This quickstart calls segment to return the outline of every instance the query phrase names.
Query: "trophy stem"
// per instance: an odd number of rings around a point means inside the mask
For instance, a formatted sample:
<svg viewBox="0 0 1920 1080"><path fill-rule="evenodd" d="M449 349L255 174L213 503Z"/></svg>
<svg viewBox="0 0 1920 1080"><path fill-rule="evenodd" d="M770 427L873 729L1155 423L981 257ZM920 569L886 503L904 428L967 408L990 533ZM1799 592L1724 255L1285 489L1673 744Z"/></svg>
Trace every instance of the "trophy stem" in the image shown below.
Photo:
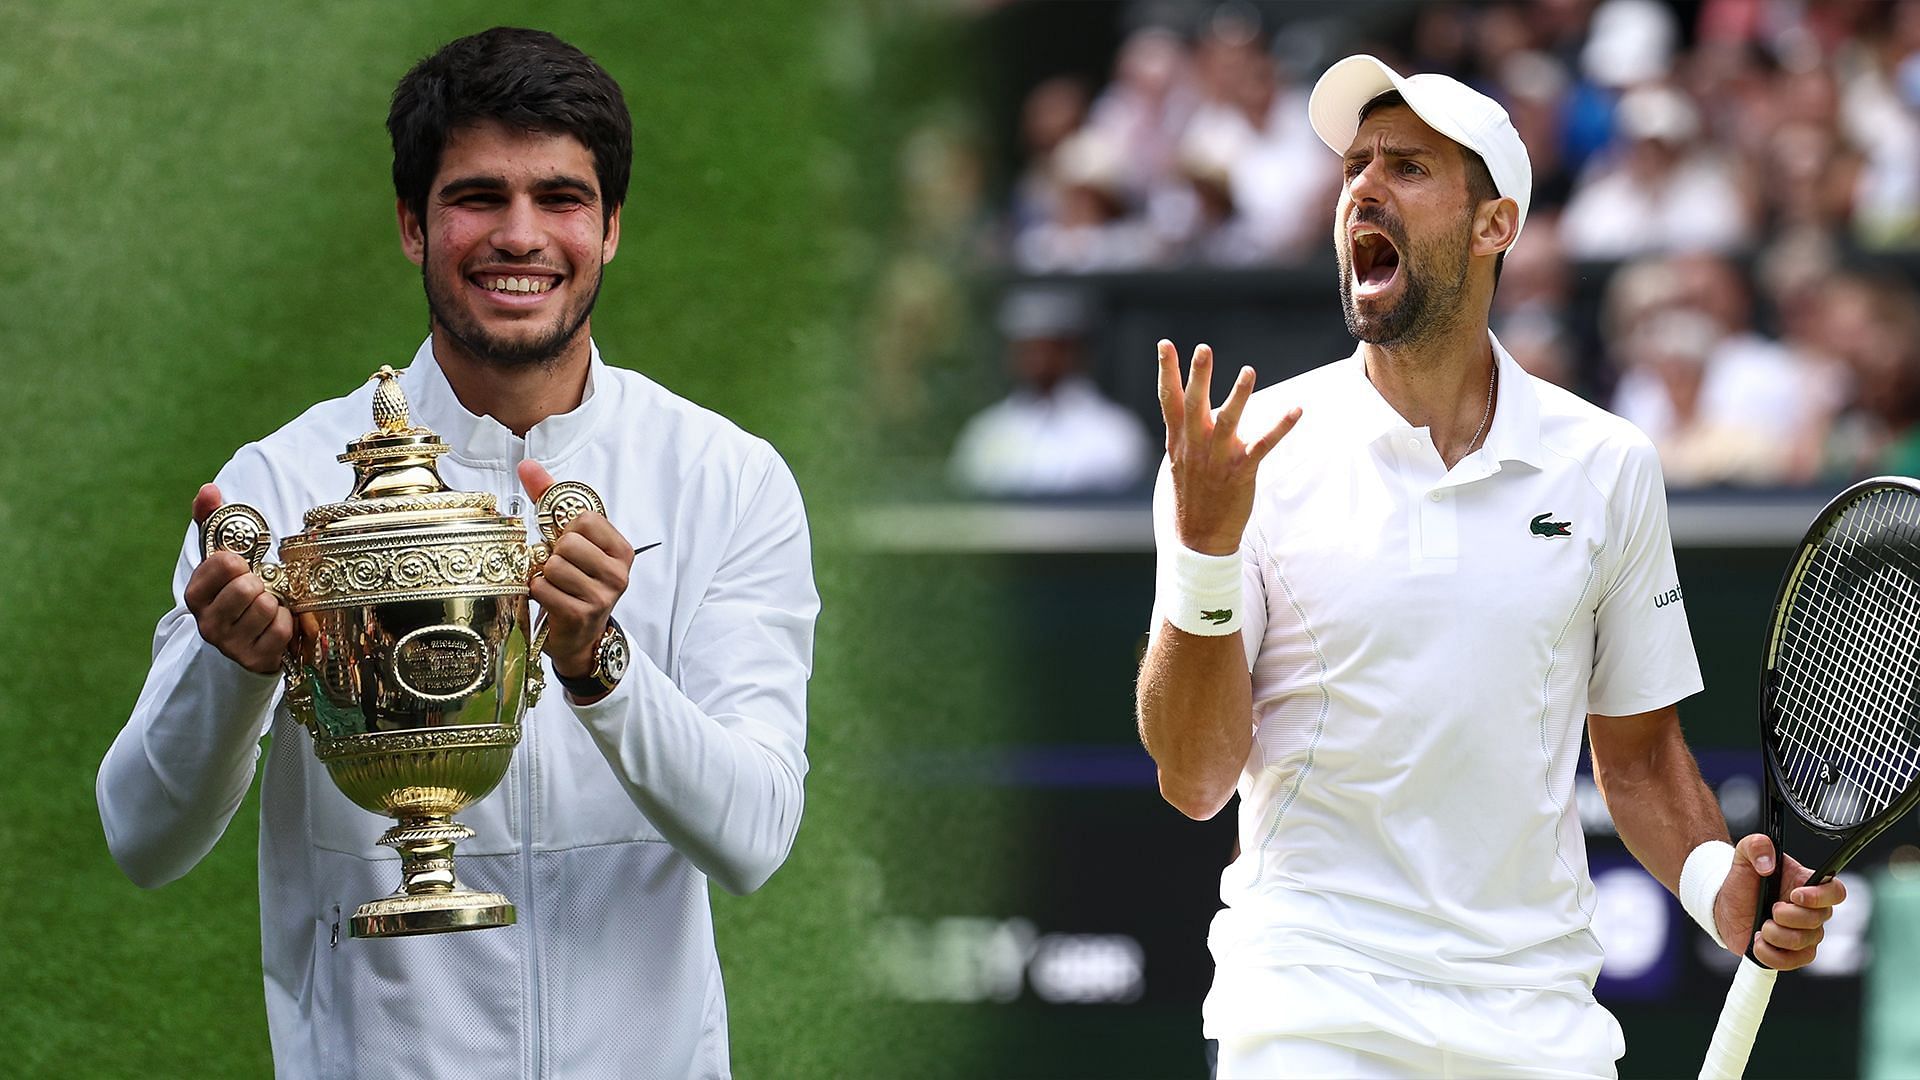
<svg viewBox="0 0 1920 1080"><path fill-rule="evenodd" d="M402 885L392 895L360 906L351 920L351 935L356 938L392 937L511 925L516 921L515 907L501 894L468 890L459 884L454 872L452 854L455 843L474 835L471 829L450 820L446 814L403 818L377 842L395 848L401 855Z"/></svg>

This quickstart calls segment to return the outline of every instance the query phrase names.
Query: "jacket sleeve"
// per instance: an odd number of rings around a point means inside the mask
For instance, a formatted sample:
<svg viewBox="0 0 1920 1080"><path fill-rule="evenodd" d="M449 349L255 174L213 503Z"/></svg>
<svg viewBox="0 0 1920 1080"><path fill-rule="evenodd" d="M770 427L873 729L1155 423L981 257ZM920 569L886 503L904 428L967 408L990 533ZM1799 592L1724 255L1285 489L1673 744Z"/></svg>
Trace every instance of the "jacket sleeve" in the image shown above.
<svg viewBox="0 0 1920 1080"><path fill-rule="evenodd" d="M634 802L661 834L702 871L733 894L746 894L763 885L791 851L803 807L806 681L810 675L813 626L820 606L812 576L808 529L798 488L789 470L769 448L759 477L753 477L711 582L701 597L678 649L677 680L638 651L618 688L592 705L571 704Z"/></svg>
<svg viewBox="0 0 1920 1080"><path fill-rule="evenodd" d="M141 887L154 888L182 876L204 857L224 831L251 784L260 745L279 687L279 678L250 672L205 643L184 603L185 584L201 560L196 528L190 528L173 576L174 607L159 621L154 637L152 666L130 717L104 757L97 776L96 795L109 851L124 873ZM224 493L252 501L250 474L260 471L257 453L235 461L216 478Z"/></svg>

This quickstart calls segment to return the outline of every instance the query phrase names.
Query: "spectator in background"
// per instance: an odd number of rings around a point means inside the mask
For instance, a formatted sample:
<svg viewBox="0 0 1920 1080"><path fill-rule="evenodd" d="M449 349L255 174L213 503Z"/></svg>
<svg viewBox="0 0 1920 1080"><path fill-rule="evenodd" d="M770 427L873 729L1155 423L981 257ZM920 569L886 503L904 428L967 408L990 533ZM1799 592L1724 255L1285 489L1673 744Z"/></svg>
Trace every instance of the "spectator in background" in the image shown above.
<svg viewBox="0 0 1920 1080"><path fill-rule="evenodd" d="M1732 169L1709 146L1696 142L1700 129L1698 114L1684 94L1666 85L1638 87L1622 98L1615 115L1622 145L1611 159L1601 159L1577 184L1562 221L1562 240L1575 259L1621 259L1665 251L1704 250L1726 251L1747 243L1751 237L1746 194Z"/></svg>
<svg viewBox="0 0 1920 1080"><path fill-rule="evenodd" d="M1166 193L1156 204L1155 226L1162 231L1168 261L1173 264L1215 267L1246 267L1268 262L1273 254L1264 239L1238 212L1234 194L1234 164L1241 145L1229 134L1215 128L1195 128L1184 137L1177 158L1177 174L1185 186Z"/></svg>
<svg viewBox="0 0 1920 1080"><path fill-rule="evenodd" d="M1289 261L1325 242L1324 227L1318 216L1302 209L1332 204L1338 184L1337 169L1309 127L1304 90L1288 81L1252 27L1230 20L1214 26L1198 51L1206 97L1188 125L1183 146L1206 145L1227 162L1231 199L1247 232L1258 241L1267 261Z"/></svg>
<svg viewBox="0 0 1920 1080"><path fill-rule="evenodd" d="M1116 63L1114 81L1098 96L1087 119L1087 129L1100 133L1119 148L1122 163L1121 188L1132 202L1144 206L1172 173L1181 133L1196 104L1185 43L1173 31L1157 26L1137 30L1125 40Z"/></svg>
<svg viewBox="0 0 1920 1080"><path fill-rule="evenodd" d="M1920 237L1920 116L1915 115L1920 106L1920 1L1903 0L1891 10L1888 31L1875 49L1863 50L1859 64L1846 75L1842 90L1839 122L1862 157L1854 192L1854 229L1857 240L1869 247L1912 246Z"/></svg>
<svg viewBox="0 0 1920 1080"><path fill-rule="evenodd" d="M1712 355L1720 330L1710 316L1694 308L1677 305L1658 308L1636 326L1620 349L1625 369L1620 395L1637 401L1616 400L1617 409L1636 403L1641 414L1634 422L1656 443L1665 475L1675 487L1697 487L1725 483L1752 485L1776 483L1786 467L1789 444L1772 429L1745 416L1727 411L1713 395Z"/></svg>
<svg viewBox="0 0 1920 1080"><path fill-rule="evenodd" d="M1920 302L1911 286L1895 278L1846 275L1830 282L1821 294L1822 341L1843 361L1852 376L1848 403L1829 430L1823 444L1822 479L1837 482L1874 474L1920 475Z"/></svg>
<svg viewBox="0 0 1920 1080"><path fill-rule="evenodd" d="M1015 263L1030 273L1082 273L1134 269L1158 260L1161 244L1144 221L1127 215L1125 150L1117 138L1105 132L1085 127L1062 142L1052 153L1052 173L1058 189L1051 218L1016 237Z"/></svg>
<svg viewBox="0 0 1920 1080"><path fill-rule="evenodd" d="M1534 182L1530 215L1559 210L1567 200L1573 186L1564 151L1567 102L1571 84L1565 66L1554 56L1540 51L1526 50L1513 53L1502 61L1495 86L1488 92L1505 103L1509 116L1528 151L1533 170Z"/></svg>
<svg viewBox="0 0 1920 1080"><path fill-rule="evenodd" d="M1776 484L1800 478L1800 447L1823 430L1838 398L1818 365L1753 330L1747 288L1737 269L1718 256L1696 253L1637 263L1616 275L1609 298L1611 350L1622 371L1613 408L1653 438L1675 486Z"/></svg>
<svg viewBox="0 0 1920 1080"><path fill-rule="evenodd" d="M1080 128L1086 117L1088 108L1088 90L1079 79L1069 76L1057 76L1043 81L1029 93L1023 105L1021 120L1021 137L1027 163L1013 187L1012 226L1016 235L1029 227L1055 219L1059 186L1054 167L1054 154L1059 145Z"/></svg>
<svg viewBox="0 0 1920 1080"><path fill-rule="evenodd" d="M1706 253L1692 253L1673 257L1668 264L1677 288L1675 302L1702 312L1711 319L1715 336L1708 359L1715 374L1717 409L1773 431L1775 438L1793 441L1820 427L1839 403L1839 390L1815 363L1782 342L1763 336L1753 325L1750 291L1740 271L1724 258Z"/></svg>
<svg viewBox="0 0 1920 1080"><path fill-rule="evenodd" d="M1575 366L1571 339L1559 319L1540 310L1526 310L1500 321L1496 331L1498 338L1522 369L1534 376L1569 390L1578 390L1578 373Z"/></svg>
<svg viewBox="0 0 1920 1080"><path fill-rule="evenodd" d="M1654 0L1607 0L1593 11L1588 34L1578 49L1578 67L1582 77L1569 93L1563 119L1565 167L1573 175L1580 175L1615 138L1614 107L1620 96L1632 87L1664 81L1672 73L1679 26L1672 10Z"/></svg>
<svg viewBox="0 0 1920 1080"><path fill-rule="evenodd" d="M1550 212L1537 214L1530 209L1526 245L1515 245L1507 253L1502 280L1492 302L1491 325L1510 355L1529 373L1570 390L1579 390L1583 375L1578 362L1579 347L1565 317L1572 298L1572 277L1559 236L1557 216Z"/></svg>
<svg viewBox="0 0 1920 1080"><path fill-rule="evenodd" d="M1011 395L972 418L961 431L949 463L955 485L974 494L993 496L1053 496L1117 492L1130 488L1145 478L1155 450L1139 417L1106 399L1081 369L1085 338L1092 324L1091 300L1083 293L1063 286L1015 288L1003 301L999 318L1016 384Z"/></svg>

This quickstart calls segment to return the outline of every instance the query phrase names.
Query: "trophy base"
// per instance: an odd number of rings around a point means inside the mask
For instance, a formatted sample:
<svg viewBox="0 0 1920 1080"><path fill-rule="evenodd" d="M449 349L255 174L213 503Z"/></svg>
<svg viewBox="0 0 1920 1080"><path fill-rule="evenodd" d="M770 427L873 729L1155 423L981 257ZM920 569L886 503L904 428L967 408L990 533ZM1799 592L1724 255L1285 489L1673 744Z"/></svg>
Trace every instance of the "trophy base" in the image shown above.
<svg viewBox="0 0 1920 1080"><path fill-rule="evenodd" d="M515 924L515 907L500 893L460 891L390 896L361 905L351 919L351 936L355 938L387 938L497 927Z"/></svg>

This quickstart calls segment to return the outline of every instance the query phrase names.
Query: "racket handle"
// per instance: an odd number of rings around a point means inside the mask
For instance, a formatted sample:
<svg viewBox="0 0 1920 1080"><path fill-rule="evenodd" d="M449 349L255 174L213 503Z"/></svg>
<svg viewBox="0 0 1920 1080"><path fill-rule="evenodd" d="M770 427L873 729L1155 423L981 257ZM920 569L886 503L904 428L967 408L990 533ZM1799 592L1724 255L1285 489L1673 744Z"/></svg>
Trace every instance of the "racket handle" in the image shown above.
<svg viewBox="0 0 1920 1080"><path fill-rule="evenodd" d="M1704 1080L1742 1077L1758 1030L1779 972L1761 966L1750 958L1743 958L1727 997L1699 1075Z"/></svg>

